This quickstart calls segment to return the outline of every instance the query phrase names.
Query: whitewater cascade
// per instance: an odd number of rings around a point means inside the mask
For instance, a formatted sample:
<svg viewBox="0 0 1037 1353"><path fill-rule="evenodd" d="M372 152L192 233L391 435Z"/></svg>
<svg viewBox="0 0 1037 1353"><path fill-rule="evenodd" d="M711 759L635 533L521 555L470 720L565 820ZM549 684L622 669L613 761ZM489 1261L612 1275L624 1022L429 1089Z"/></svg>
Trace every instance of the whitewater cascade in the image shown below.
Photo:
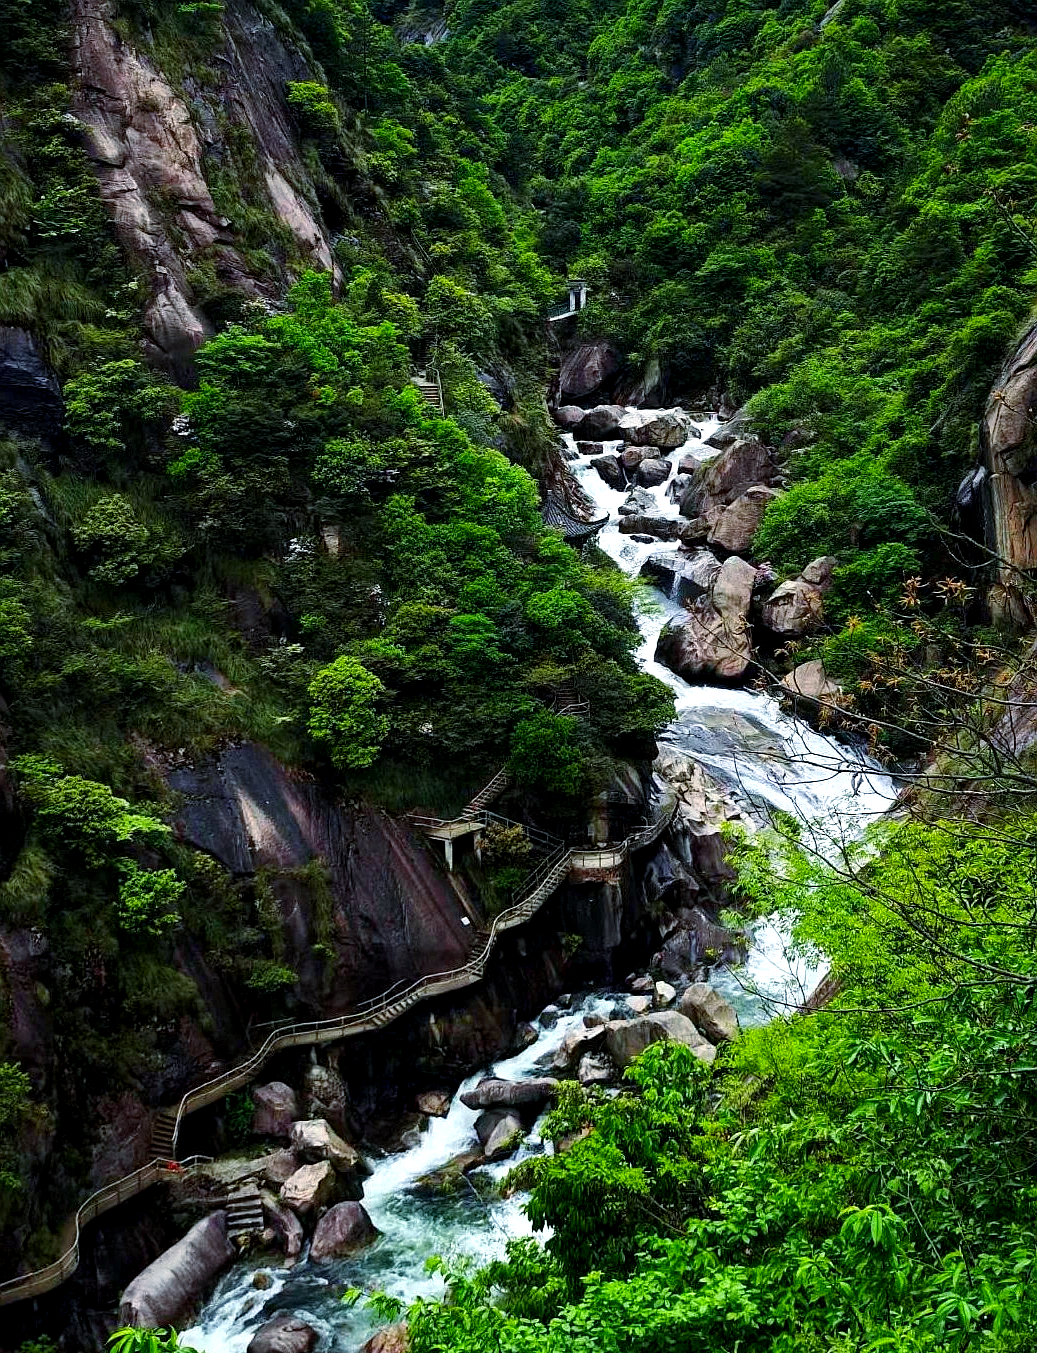
<svg viewBox="0 0 1037 1353"><path fill-rule="evenodd" d="M415 1147L377 1161L364 1187L364 1204L382 1237L359 1256L317 1267L304 1260L289 1271L245 1261L228 1273L183 1341L203 1353L244 1353L257 1329L283 1310L298 1316L319 1333L318 1353L355 1353L381 1321L361 1303L344 1307L337 1294L350 1287L383 1291L404 1301L440 1293L443 1284L424 1267L433 1255L484 1262L503 1254L507 1239L531 1234L520 1196L498 1201L493 1186L521 1157L544 1149L535 1127L516 1157L476 1172L466 1192L443 1194L415 1187L422 1178L477 1145L474 1128L477 1112L464 1107L459 1096L487 1074L481 1070L459 1087L446 1118L432 1119ZM676 716L659 741L698 763L757 817L774 808L796 815L820 853L835 852L888 810L896 794L891 781L859 752L822 735L783 712L773 697L745 690L691 685L654 659L659 632L681 607L654 588L638 616L643 641L638 654L642 669L664 681L675 694ZM811 989L819 975L810 961L791 952L781 927L764 921L754 926L747 963L736 973L716 971L711 980L736 1006L743 1024L759 1023ZM637 576L646 557L679 549L678 544L644 543L618 532L619 508L628 494L608 487L567 435L569 466L599 516L610 515L597 543L629 576ZM518 1055L494 1063L492 1073L514 1081L541 1074L567 1033L582 1025L584 1013L623 1014L624 995L604 993L585 997L565 1012L547 1011L537 1024L538 1040ZM658 453L673 464L690 453L704 460L716 453L704 445L721 421L709 416L694 424L692 438L679 450ZM678 507L668 500L665 483L647 491L653 502L645 515L677 518ZM659 410L630 410L630 424L658 416ZM258 1290L252 1280L259 1267L269 1276L269 1285Z"/></svg>

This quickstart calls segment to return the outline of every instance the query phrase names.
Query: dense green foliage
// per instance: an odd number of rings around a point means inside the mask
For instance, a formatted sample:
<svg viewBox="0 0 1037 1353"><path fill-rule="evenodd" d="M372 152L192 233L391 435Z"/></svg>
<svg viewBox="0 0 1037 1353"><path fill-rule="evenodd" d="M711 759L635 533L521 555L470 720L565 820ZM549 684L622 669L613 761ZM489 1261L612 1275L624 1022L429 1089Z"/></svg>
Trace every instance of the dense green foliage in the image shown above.
<svg viewBox="0 0 1037 1353"><path fill-rule="evenodd" d="M546 1246L516 1242L508 1260L477 1273L446 1271L452 1295L448 1304L420 1303L408 1314L414 1353L558 1350L760 1350L1021 1350L1032 1346L1037 1320L1034 1283L1037 1248L1032 1174L1037 1157L1033 1083L1036 821L1028 817L994 831L942 822L885 827L833 869L800 849L794 835L741 847L741 885L747 902L768 912L776 905L796 924L801 944L824 946L843 985L828 1013L776 1022L742 1036L709 1071L684 1046L654 1043L627 1073L629 1088L617 1098L568 1084L550 1121L549 1135L567 1146L518 1168L534 1226L552 1228Z"/></svg>
<svg viewBox="0 0 1037 1353"><path fill-rule="evenodd" d="M182 1016L204 1010L176 943L185 931L245 1014L278 1011L300 981L285 956L270 879L240 880L175 841L165 768L242 739L389 807L452 811L506 763L517 805L553 824L574 825L619 758L641 758L672 711L668 690L636 669L631 587L600 560L582 558L541 525L537 484L556 452L542 397L546 365L541 318L568 272L590 282L581 332L613 339L629 378L658 372L667 398L724 390L779 449L792 487L768 509L754 551L788 574L824 550L840 560L817 653L853 693L874 742L923 753L949 720L962 753L961 717L1000 657L971 631L970 593L951 578L943 527L996 366L1030 311L1037 270L1037 39L1025 0L562 0L456 0L427 45L438 14L398 0L291 0L258 6L299 62L283 105L334 244L337 280L312 272L262 186L249 131L220 96L221 50L242 6L121 0L115 24L183 91L215 90L221 111L203 169L247 271L278 303L258 304L221 278L215 246L192 257L189 282L213 333L181 388L140 360L146 285L116 244L70 104L69 16L58 0L0 0L0 322L30 329L65 385L66 433L55 447L16 437L0 442L0 694L21 810L0 921L45 932L56 980L45 994L64 1066L52 1100L66 1123L89 1120L91 1087L141 1084ZM559 1137L591 1127L568 1151L531 1166L532 1216L555 1236L479 1276L453 1275L454 1302L411 1312L414 1350L578 1350L1021 1349L1033 1342L1032 821L1012 818L997 833L949 826L893 828L833 874L785 842L777 869L747 848L741 863L745 900L768 910L776 898L840 971L842 1011L755 1032L722 1059L712 1081L681 1049L651 1049L618 1099L567 1091L554 1122ZM515 841L498 837L485 857L487 908L503 906L528 862ZM41 1115L19 1070L0 1061L0 1128L12 1138ZM433 417L408 378L430 365L442 380L446 417ZM16 1209L18 1152L0 1158L3 1221ZM557 693L575 686L594 700L579 721L553 713ZM59 1189L85 1174L87 1153L66 1143ZM44 1226L31 1242L42 1262L55 1245Z"/></svg>

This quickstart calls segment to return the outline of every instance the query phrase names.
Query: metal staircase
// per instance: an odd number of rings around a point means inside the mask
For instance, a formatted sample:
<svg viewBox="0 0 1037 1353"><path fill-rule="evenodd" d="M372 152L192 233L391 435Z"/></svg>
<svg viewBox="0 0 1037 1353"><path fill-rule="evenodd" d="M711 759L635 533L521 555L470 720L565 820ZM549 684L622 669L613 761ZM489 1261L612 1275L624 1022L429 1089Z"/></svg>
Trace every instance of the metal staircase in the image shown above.
<svg viewBox="0 0 1037 1353"><path fill-rule="evenodd" d="M175 1109L160 1109L156 1115L152 1125L151 1140L152 1156L157 1159L175 1160L175 1136L177 1124L177 1113Z"/></svg>
<svg viewBox="0 0 1037 1353"><path fill-rule="evenodd" d="M475 933L468 961L458 968L398 984L345 1015L330 1020L298 1022L274 1030L257 1050L236 1066L186 1093L177 1107L159 1110L152 1133L157 1156L143 1167L97 1191L84 1202L67 1224L72 1241L59 1260L41 1269L0 1283L0 1306L43 1294L67 1279L79 1264L80 1229L93 1218L150 1187L156 1182L209 1157L195 1157L176 1163L176 1140L183 1117L224 1098L229 1093L253 1081L274 1053L290 1048L331 1043L382 1028L422 1001L467 987L481 980L500 934L530 919L568 875L573 859L621 858L655 840L671 821L677 806L674 799L649 823L618 847L596 852L578 852L541 833L555 848L524 881L521 899L498 914L488 929ZM257 1220L250 1196L242 1192L233 1200L241 1205L235 1216L244 1228ZM257 1225L263 1225L260 1205Z"/></svg>
<svg viewBox="0 0 1037 1353"><path fill-rule="evenodd" d="M437 415L444 416L444 404L442 386L437 372L430 373L433 378L429 379L429 373L424 372L411 378L411 383L415 386L425 402Z"/></svg>
<svg viewBox="0 0 1037 1353"><path fill-rule="evenodd" d="M502 794L510 782L510 775L506 768L499 771L469 802L463 811L462 816L471 816L486 808Z"/></svg>
<svg viewBox="0 0 1037 1353"><path fill-rule="evenodd" d="M228 1238L233 1242L241 1242L264 1230L264 1219L261 1195L257 1185L250 1185L229 1197L226 1204Z"/></svg>

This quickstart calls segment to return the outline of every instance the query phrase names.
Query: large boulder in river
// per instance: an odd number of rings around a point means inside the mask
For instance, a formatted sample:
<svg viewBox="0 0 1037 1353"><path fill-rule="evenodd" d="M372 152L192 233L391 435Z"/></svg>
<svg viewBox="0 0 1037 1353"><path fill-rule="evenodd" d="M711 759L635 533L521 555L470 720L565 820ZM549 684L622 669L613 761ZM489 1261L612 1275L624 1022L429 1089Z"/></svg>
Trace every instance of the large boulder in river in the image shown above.
<svg viewBox="0 0 1037 1353"><path fill-rule="evenodd" d="M718 570L707 595L701 596L690 605L683 620L670 622L660 634L655 657L688 681L711 679L727 682L737 681L744 676L752 656L752 645L746 621L757 571L738 556L731 556Z"/></svg>
<svg viewBox="0 0 1037 1353"><path fill-rule="evenodd" d="M302 1166L285 1181L280 1190L280 1202L300 1216L308 1216L316 1213L333 1199L339 1186L335 1169L328 1160Z"/></svg>
<svg viewBox="0 0 1037 1353"><path fill-rule="evenodd" d="M642 461L637 468L636 473L637 483L643 487L650 488L655 487L665 482L669 478L672 468L669 461L660 457L651 457Z"/></svg>
<svg viewBox="0 0 1037 1353"><path fill-rule="evenodd" d="M290 1312L282 1311L260 1327L247 1346L247 1353L311 1353L319 1339L318 1332Z"/></svg>
<svg viewBox="0 0 1037 1353"><path fill-rule="evenodd" d="M461 1094L461 1102L466 1106L474 1109L507 1108L528 1105L542 1105L555 1096L558 1088L558 1081L549 1077L536 1078L522 1081L511 1081L495 1077L483 1079L474 1089Z"/></svg>
<svg viewBox="0 0 1037 1353"><path fill-rule="evenodd" d="M376 1332L362 1347L359 1353L407 1353L409 1346L409 1330L406 1322L401 1322L396 1324L384 1327Z"/></svg>
<svg viewBox="0 0 1037 1353"><path fill-rule="evenodd" d="M476 1121L475 1128L483 1149L484 1157L489 1161L500 1159L512 1153L523 1131L522 1120L514 1110L497 1109L484 1111Z"/></svg>
<svg viewBox="0 0 1037 1353"><path fill-rule="evenodd" d="M710 1063L715 1059L716 1050L701 1034L690 1019L676 1011L666 1010L652 1013L632 1020L610 1021L606 1026L606 1043L609 1055L620 1070L624 1069L654 1041L674 1041L687 1045L700 1060Z"/></svg>
<svg viewBox="0 0 1037 1353"><path fill-rule="evenodd" d="M632 427L628 427L624 435L629 442L638 445L651 445L667 449L672 449L682 446L688 441L691 429L691 421L687 414L678 409L661 411Z"/></svg>
<svg viewBox="0 0 1037 1353"><path fill-rule="evenodd" d="M347 1143L322 1119L301 1120L293 1124L291 1130L291 1148L298 1160L306 1165L328 1160L338 1172L345 1173L355 1171L360 1163L360 1156L356 1149Z"/></svg>
<svg viewBox="0 0 1037 1353"><path fill-rule="evenodd" d="M673 600L685 602L704 596L708 596L720 572L721 563L708 549L698 549L690 554L680 551L670 551L649 556L641 566L641 576L651 579Z"/></svg>
<svg viewBox="0 0 1037 1353"><path fill-rule="evenodd" d="M777 468L770 450L759 439L750 438L735 441L713 460L700 466L692 475L692 485L681 504L681 513L688 517L703 515L708 516L711 508L715 509L729 504L752 487L757 485L770 486L776 477Z"/></svg>
<svg viewBox="0 0 1037 1353"><path fill-rule="evenodd" d="M562 363L559 376L559 386L561 395L577 399L584 398L597 390L619 370L620 361L617 352L608 340L599 340L584 343L568 354Z"/></svg>
<svg viewBox="0 0 1037 1353"><path fill-rule="evenodd" d="M578 440L607 440L626 439L626 434L621 424L626 416L626 410L614 405L602 405L585 412L581 420L575 427L574 434Z"/></svg>
<svg viewBox="0 0 1037 1353"><path fill-rule="evenodd" d="M316 1226L310 1248L309 1257L311 1261L318 1262L349 1256L370 1245L379 1234L365 1208L358 1202L347 1201L332 1206L321 1217Z"/></svg>
<svg viewBox="0 0 1037 1353"><path fill-rule="evenodd" d="M679 531L679 524L675 519L658 516L632 514L622 516L618 523L618 531L623 534L638 536L652 536L662 540L677 540Z"/></svg>
<svg viewBox="0 0 1037 1353"><path fill-rule="evenodd" d="M252 1093L254 1108L252 1130L255 1135L287 1138L291 1132L293 1122L299 1118L297 1099L292 1087L283 1082L275 1081L255 1088Z"/></svg>
<svg viewBox="0 0 1037 1353"><path fill-rule="evenodd" d="M640 487L632 487L627 498L619 507L617 511L619 516L634 515L650 515L655 505L654 497L645 489Z"/></svg>
<svg viewBox="0 0 1037 1353"><path fill-rule="evenodd" d="M227 1233L227 1213L220 1209L195 1224L180 1241L167 1250L132 1280L123 1293L119 1308L119 1320L122 1325L138 1328L178 1325L198 1308L215 1278L237 1255Z"/></svg>
<svg viewBox="0 0 1037 1353"><path fill-rule="evenodd" d="M708 1040L714 1044L735 1039L739 1031L738 1018L733 1006L713 988L706 983L692 983L682 995L679 1003L681 1013L688 1017Z"/></svg>
<svg viewBox="0 0 1037 1353"><path fill-rule="evenodd" d="M721 510L707 539L709 545L730 554L742 555L748 552L770 502L780 495L778 491L762 485L753 485Z"/></svg>
<svg viewBox="0 0 1037 1353"><path fill-rule="evenodd" d="M803 699L811 703L832 705L837 704L842 694L842 687L829 677L821 660L812 660L798 665L782 679L781 685L788 694L794 697Z"/></svg>
<svg viewBox="0 0 1037 1353"><path fill-rule="evenodd" d="M569 405L562 405L553 410L552 416L556 424L567 431L570 431L580 424L587 411L577 406Z"/></svg>
<svg viewBox="0 0 1037 1353"><path fill-rule="evenodd" d="M590 464L610 488L621 490L626 486L626 474L618 456L611 454L604 454L591 459Z"/></svg>

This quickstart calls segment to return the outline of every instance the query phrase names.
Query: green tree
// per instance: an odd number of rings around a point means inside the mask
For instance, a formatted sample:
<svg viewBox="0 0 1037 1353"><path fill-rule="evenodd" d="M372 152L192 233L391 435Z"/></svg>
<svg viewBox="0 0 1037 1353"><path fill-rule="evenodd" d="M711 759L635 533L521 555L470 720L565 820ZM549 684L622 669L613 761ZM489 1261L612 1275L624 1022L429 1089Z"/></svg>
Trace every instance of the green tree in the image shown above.
<svg viewBox="0 0 1037 1353"><path fill-rule="evenodd" d="M354 769L370 766L376 759L390 726L389 716L378 712L377 705L386 692L382 682L356 658L343 655L319 671L309 686L310 709L307 727L313 740L327 747L332 763L341 769Z"/></svg>

